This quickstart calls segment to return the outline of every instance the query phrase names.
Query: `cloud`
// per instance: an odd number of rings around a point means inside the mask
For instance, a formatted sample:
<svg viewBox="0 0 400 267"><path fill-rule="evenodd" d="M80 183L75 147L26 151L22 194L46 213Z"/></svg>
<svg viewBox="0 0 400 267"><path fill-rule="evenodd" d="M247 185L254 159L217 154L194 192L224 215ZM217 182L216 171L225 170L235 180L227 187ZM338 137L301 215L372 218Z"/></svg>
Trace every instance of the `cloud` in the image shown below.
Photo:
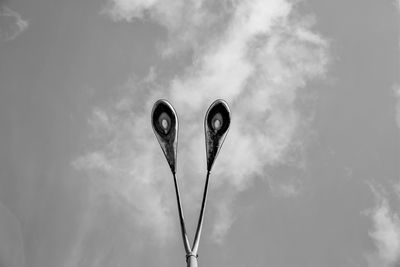
<svg viewBox="0 0 400 267"><path fill-rule="evenodd" d="M137 215L135 220L136 226L150 229L157 236L163 240L171 231L171 219L168 213L170 209L164 205L165 193L171 191L166 189L170 186L170 179L166 179L165 174L159 170L162 166L158 166L154 156L158 148L154 142L147 116L131 113L125 109L123 100L117 104L116 110L103 110L95 109L89 123L93 128L96 140L106 145L97 151L93 151L75 161L74 166L78 169L85 169L96 174L92 181L95 186L94 190L100 193L105 193L115 198L116 203L121 203L121 207L127 203L131 205L133 213Z"/></svg>
<svg viewBox="0 0 400 267"><path fill-rule="evenodd" d="M215 3L203 1L187 0L162 1L156 0L139 0L135 1L129 0L110 0L103 13L108 14L113 20L118 21L124 20L128 21L141 20L152 21L158 24L167 30L168 37L168 41L163 44L160 48L163 56L169 56L177 52L181 52L199 45L202 40L206 39L211 32L211 28L222 24L224 17L219 15L219 11L226 6L227 1L221 1L221 3ZM213 8L205 9L204 4L212 5Z"/></svg>
<svg viewBox="0 0 400 267"><path fill-rule="evenodd" d="M369 235L372 239L378 251L366 255L370 267L387 267L396 266L400 261L400 221L398 212L392 210L387 197L385 193L373 187L371 187L376 199L376 206L367 213L370 217L373 223L373 228L369 233ZM396 199L400 201L400 198Z"/></svg>
<svg viewBox="0 0 400 267"><path fill-rule="evenodd" d="M26 20L23 20L20 14L5 6L1 7L0 8L0 40L6 41L10 41L13 40L24 31L26 30L29 24Z"/></svg>
<svg viewBox="0 0 400 267"><path fill-rule="evenodd" d="M217 212L213 224L212 238L220 242L235 221L231 208L238 193L247 189L255 178L268 179L266 171L273 166L296 165L304 145L305 130L309 125L309 120L300 101L301 96L311 94L305 87L309 81L324 76L329 61L328 44L324 38L312 30L315 20L297 13L295 4L284 0L260 1L222 1L218 4L211 1L175 1L168 5L163 1L111 0L104 11L117 21L121 20L132 21L141 20L155 22L166 29L168 36L160 51L163 56L184 56L187 51L191 51L193 60L179 73L171 79L163 76L156 66L150 70L151 80L147 77L142 80L133 79L120 91L119 100L106 107L95 107L89 121L92 130L93 144L86 154L74 161L75 168L88 171L99 193L107 194L132 207L136 226L150 229L158 239L165 240L171 229L176 227L175 207L172 182L162 154L151 129L149 116L153 103L159 98L167 98L177 110L180 122L178 175L182 178L181 183L185 212L194 215L200 202L204 180L199 178L205 175L205 165L203 117L208 106L217 98L226 99L232 110L232 124L223 148L215 165L211 179L211 190L218 203L210 203L209 207ZM276 188L281 191L277 195L294 196L299 194L297 185L275 182L271 189Z"/></svg>
<svg viewBox="0 0 400 267"><path fill-rule="evenodd" d="M395 0L394 3L396 7L396 9L397 7L400 12L400 1L399 0Z"/></svg>

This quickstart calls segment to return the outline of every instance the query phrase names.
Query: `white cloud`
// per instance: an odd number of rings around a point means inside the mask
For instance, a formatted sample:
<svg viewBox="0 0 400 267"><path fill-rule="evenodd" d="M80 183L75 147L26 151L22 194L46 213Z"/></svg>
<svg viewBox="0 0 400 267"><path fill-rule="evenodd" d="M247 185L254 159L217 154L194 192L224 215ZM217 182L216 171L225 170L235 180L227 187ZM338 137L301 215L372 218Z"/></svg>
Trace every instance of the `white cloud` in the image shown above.
<svg viewBox="0 0 400 267"><path fill-rule="evenodd" d="M375 187L371 187L376 199L376 206L371 210L368 213L373 223L373 228L369 233L378 251L366 255L370 267L393 267L400 263L400 223L399 214L391 209L388 199L383 192L378 191Z"/></svg>
<svg viewBox="0 0 400 267"><path fill-rule="evenodd" d="M26 30L29 24L26 20L23 20L20 14L7 7L3 6L4 7L0 7L0 40L6 41L10 41L13 40L24 31Z"/></svg>
<svg viewBox="0 0 400 267"><path fill-rule="evenodd" d="M400 12L400 0L395 0L394 3L396 7L396 9L397 7Z"/></svg>
<svg viewBox="0 0 400 267"><path fill-rule="evenodd" d="M255 177L264 177L265 168L285 163L302 145L301 132L307 121L297 101L299 94L311 93L304 88L310 80L324 75L328 61L328 43L311 29L315 21L300 17L294 10L296 6L285 0L259 1L221 1L219 5L209 1L175 1L168 5L163 1L111 0L105 12L117 20L149 19L166 28L169 36L162 51L163 55L177 55L189 49L193 52L193 62L186 67L185 71L167 82L163 81L164 86L158 85L157 69L151 68L151 79L145 78L142 82L132 81L127 85L132 89L122 94L119 101L109 107L94 109L90 122L97 145L84 156L75 161L77 169L85 169L92 173L92 180L99 185L98 189L132 205L138 225L154 230L156 235L163 239L170 228L176 226L175 207L172 182L167 167L150 126L150 111L153 103L159 98L169 99L178 112L181 130L180 134L178 174L183 177L181 184L185 207L195 207L184 212L196 213L204 180L199 178L205 175L205 163L203 121L204 113L213 100L220 98L227 99L232 111L232 121L231 128L213 171L211 185L219 202L209 204L219 214L213 223L213 238L218 241L222 240L234 221L231 207L237 193L246 189ZM299 194L297 186L276 182L272 188L279 188L280 195L293 196Z"/></svg>
<svg viewBox="0 0 400 267"><path fill-rule="evenodd" d="M164 204L165 193L173 193L166 189L170 187L170 177L166 177L165 172L158 170L163 167L158 165L154 156L158 151L151 132L148 117L143 114L135 114L125 109L121 100L115 109L104 110L94 109L90 122L94 131L94 138L106 145L99 150L91 152L75 161L74 166L79 169L84 169L97 173L92 181L95 186L95 190L101 193L106 193L115 198L116 202L122 205L129 203L137 216L135 222L137 226L151 229L154 234L164 240L171 231L171 219L169 215L169 207Z"/></svg>
<svg viewBox="0 0 400 267"><path fill-rule="evenodd" d="M110 0L102 13L110 15L113 20L118 21L122 20L131 21L140 19L153 21L166 29L168 34L168 41L160 47L164 56L169 56L178 52L193 48L201 43L202 39L210 37L211 29L217 25L220 25L224 18L219 11L227 7L225 4L214 3L210 1L199 0L175 0L171 1L149 0ZM221 1L221 3L226 3L230 1ZM206 7L212 5L212 9ZM216 24L217 20L220 24Z"/></svg>

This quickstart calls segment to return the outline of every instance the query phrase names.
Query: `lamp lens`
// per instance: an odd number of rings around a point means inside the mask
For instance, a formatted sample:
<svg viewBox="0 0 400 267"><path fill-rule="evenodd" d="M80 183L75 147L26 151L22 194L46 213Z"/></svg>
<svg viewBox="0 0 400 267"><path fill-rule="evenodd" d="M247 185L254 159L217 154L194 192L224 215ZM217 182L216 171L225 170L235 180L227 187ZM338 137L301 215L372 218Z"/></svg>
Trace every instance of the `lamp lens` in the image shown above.
<svg viewBox="0 0 400 267"><path fill-rule="evenodd" d="M214 130L217 131L222 127L223 123L223 119L221 114L220 113L216 113L213 118L211 123Z"/></svg>
<svg viewBox="0 0 400 267"><path fill-rule="evenodd" d="M166 134L168 133L171 127L171 119L167 113L163 112L162 112L160 116L158 122L159 120L159 126L160 124L161 128L164 132Z"/></svg>

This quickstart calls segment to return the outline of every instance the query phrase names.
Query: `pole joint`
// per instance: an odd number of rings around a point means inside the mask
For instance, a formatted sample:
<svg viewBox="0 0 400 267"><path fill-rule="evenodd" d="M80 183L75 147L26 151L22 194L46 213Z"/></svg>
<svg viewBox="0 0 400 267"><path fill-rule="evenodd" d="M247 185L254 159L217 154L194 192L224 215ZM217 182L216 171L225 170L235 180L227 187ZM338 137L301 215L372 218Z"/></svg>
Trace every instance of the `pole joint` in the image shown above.
<svg viewBox="0 0 400 267"><path fill-rule="evenodd" d="M191 252L186 255L186 257L187 267L198 267L198 263L197 261L198 255L192 252Z"/></svg>
<svg viewBox="0 0 400 267"><path fill-rule="evenodd" d="M198 254L195 254L191 252L186 255L186 260L188 263L189 258L192 257L198 258Z"/></svg>

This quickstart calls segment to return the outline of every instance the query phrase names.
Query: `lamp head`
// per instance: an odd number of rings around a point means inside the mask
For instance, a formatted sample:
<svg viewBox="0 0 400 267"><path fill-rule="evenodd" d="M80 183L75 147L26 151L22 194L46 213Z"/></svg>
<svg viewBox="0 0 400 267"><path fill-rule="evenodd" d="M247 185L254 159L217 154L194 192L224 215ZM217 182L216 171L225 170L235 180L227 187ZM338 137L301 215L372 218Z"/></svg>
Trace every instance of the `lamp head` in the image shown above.
<svg viewBox="0 0 400 267"><path fill-rule="evenodd" d="M205 116L204 126L205 128L206 150L207 162L207 171L211 171L212 167L217 156L221 148L229 129L231 119L230 114L229 108L227 104L224 100L218 99L212 103L207 112Z"/></svg>
<svg viewBox="0 0 400 267"><path fill-rule="evenodd" d="M152 127L154 132L166 158L171 170L174 174L176 173L177 159L177 153L178 131L178 118L174 109L170 103L163 99L161 99L154 103L151 117Z"/></svg>

